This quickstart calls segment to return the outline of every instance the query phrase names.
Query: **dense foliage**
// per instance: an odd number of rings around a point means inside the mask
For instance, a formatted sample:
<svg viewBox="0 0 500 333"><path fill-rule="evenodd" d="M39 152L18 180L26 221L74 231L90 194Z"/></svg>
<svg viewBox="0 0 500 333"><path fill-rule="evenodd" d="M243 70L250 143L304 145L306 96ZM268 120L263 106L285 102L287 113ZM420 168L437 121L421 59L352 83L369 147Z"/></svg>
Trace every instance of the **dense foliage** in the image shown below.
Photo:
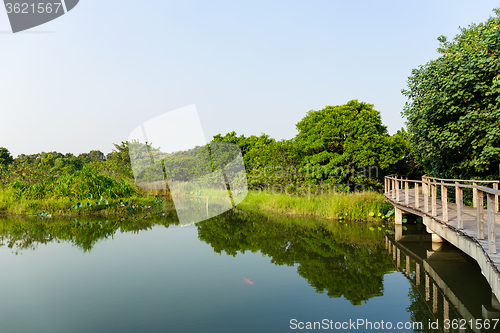
<svg viewBox="0 0 500 333"><path fill-rule="evenodd" d="M495 9L496 17L490 17L485 23L473 24L466 28L461 28L461 32L450 42L443 35L438 38L441 44L438 50L442 55L438 58L414 69L408 80L408 87L402 93L409 98L402 113L407 119L410 148L417 162L421 164L429 174L446 178L476 178L483 179L496 177L500 160L500 20L500 10Z"/></svg>
<svg viewBox="0 0 500 333"><path fill-rule="evenodd" d="M7 167L8 165L12 163L14 159L13 158L7 148L3 147L0 147L0 170Z"/></svg>
<svg viewBox="0 0 500 333"><path fill-rule="evenodd" d="M311 171L306 174L306 180L313 182L346 183L350 181L356 184L376 185L379 170L386 170L404 157L404 145L399 136L389 136L386 127L382 123L379 111L373 109L373 105L353 100L344 105L338 106L328 106L318 111L311 111L296 125L299 132L295 140L297 146L301 153L301 165L310 167Z"/></svg>
<svg viewBox="0 0 500 333"><path fill-rule="evenodd" d="M353 100L344 105L336 106L327 106L321 110L311 110L297 125L298 133L294 139L277 141L264 134L260 136L237 136L235 132L215 136L213 140L237 143L242 149L250 183L255 188L279 186L282 190L293 191L304 183L322 186L336 186L343 190L370 189L380 189L383 175L392 172L408 173L407 164L402 163L408 156L408 148L405 137L405 132L400 131L394 136L388 135L386 127L382 124L379 111L373 109L373 105ZM358 189L355 185L362 185Z"/></svg>
<svg viewBox="0 0 500 333"><path fill-rule="evenodd" d="M66 154L54 152L26 155L22 154L12 161L0 178L0 184L2 188L2 195L22 199L34 200L39 199L54 199L65 198L82 199L91 194L98 196L102 195L108 198L114 198L127 197L136 193L130 176L130 165L123 161L116 159L116 154L112 153L110 159L106 160L105 155L99 151L93 151L77 156L70 153Z"/></svg>

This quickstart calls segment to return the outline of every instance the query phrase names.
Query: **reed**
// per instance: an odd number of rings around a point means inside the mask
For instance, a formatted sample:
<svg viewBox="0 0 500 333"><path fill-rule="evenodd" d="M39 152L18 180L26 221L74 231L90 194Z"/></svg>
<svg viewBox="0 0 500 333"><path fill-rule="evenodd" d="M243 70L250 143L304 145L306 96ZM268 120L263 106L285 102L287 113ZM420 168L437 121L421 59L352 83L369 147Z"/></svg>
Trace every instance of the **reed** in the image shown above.
<svg viewBox="0 0 500 333"><path fill-rule="evenodd" d="M282 194L272 194L264 192L250 191L245 199L238 206L243 209L248 208L257 208L260 210L273 212L290 215L300 215L304 216L308 215L326 218L343 220L372 221L382 221L385 215L391 208L382 194L369 191L361 193L341 194L325 194L319 195L301 196Z"/></svg>

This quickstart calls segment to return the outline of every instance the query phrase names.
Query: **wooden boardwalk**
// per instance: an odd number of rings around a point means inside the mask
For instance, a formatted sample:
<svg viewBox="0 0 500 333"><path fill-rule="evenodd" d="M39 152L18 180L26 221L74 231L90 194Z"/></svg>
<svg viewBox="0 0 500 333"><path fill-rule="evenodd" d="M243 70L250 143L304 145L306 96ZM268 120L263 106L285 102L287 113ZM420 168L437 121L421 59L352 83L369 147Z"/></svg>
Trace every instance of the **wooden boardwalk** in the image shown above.
<svg viewBox="0 0 500 333"><path fill-rule="evenodd" d="M457 210L457 205L449 202L447 203L448 213L448 222L444 222L442 203L440 199L436 199L436 216L432 216L433 218L446 225L478 241L486 252L489 252L487 239L478 239L477 216L476 218L477 208L466 206L463 207L463 229L458 229ZM386 196L391 203L407 207L416 211L412 213L422 217L426 213L431 216L431 199L429 197L429 211L424 213L424 194L419 193L419 208L415 208L415 193L414 189L409 189L408 194L409 198L407 206L405 203L406 190L402 189L400 191L400 200L392 199L390 194ZM495 258L498 260L494 260L496 266L500 269L500 242L497 242L497 254L490 254L490 258ZM495 224L500 232L500 213L495 213ZM485 230L487 229L485 221L485 226ZM417 211L422 213L418 214Z"/></svg>
<svg viewBox="0 0 500 333"><path fill-rule="evenodd" d="M395 208L396 224L401 223L402 213L410 213L423 217L423 222L429 232L438 239L443 239L449 242L476 260L496 296L500 299L500 242L498 242L496 233L500 231L500 215L498 211L498 184L494 185L495 189L475 185L466 185L457 183L430 181L426 178L421 181L402 179L395 176L386 176L385 196ZM461 192L463 188L473 188L475 207L464 206ZM453 199L453 203L448 201L447 192L446 187L454 187L460 195ZM441 185L441 195L447 202L438 199L436 188ZM483 196L487 198L487 211L483 206Z"/></svg>

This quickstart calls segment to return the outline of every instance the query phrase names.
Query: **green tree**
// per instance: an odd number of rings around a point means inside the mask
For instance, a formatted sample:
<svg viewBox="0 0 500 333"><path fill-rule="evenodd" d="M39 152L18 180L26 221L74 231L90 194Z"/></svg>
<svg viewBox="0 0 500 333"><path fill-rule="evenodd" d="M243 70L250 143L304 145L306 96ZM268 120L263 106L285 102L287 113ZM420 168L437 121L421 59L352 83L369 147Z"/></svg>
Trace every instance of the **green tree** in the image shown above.
<svg viewBox="0 0 500 333"><path fill-rule="evenodd" d="M6 167L14 161L14 160L10 153L8 149L4 147L0 147L0 168L2 168Z"/></svg>
<svg viewBox="0 0 500 333"><path fill-rule="evenodd" d="M382 124L380 112L374 109L372 104L351 100L346 105L328 106L318 111L312 110L296 125L299 132L294 140L302 153L302 167L307 167L306 177L308 182L317 183L350 183L363 184L373 188L380 187L380 181L373 177L378 172L380 177L383 171L402 159L404 155L404 144L399 137L391 137L387 132L387 128Z"/></svg>
<svg viewBox="0 0 500 333"><path fill-rule="evenodd" d="M445 36L438 37L440 57L414 69L407 83L407 89L401 92L409 98L402 113L407 119L410 149L416 160L431 175L449 178L494 178L500 161L500 9L493 9L497 17L491 17L484 23L470 25L466 28L461 28L461 32L450 42Z"/></svg>
<svg viewBox="0 0 500 333"><path fill-rule="evenodd" d="M130 166L129 146L129 142L127 141L123 141L119 144L113 144L115 147L112 152L107 155L106 158L108 160L114 160L126 165Z"/></svg>
<svg viewBox="0 0 500 333"><path fill-rule="evenodd" d="M252 167L252 165L255 161L253 159L264 146L267 146L277 141L266 134L263 133L259 136L252 135L246 138L244 135L237 136L236 132L232 131L223 136L220 134L214 135L212 142L227 142L236 144L240 147L242 151L242 155L246 165L247 169Z"/></svg>

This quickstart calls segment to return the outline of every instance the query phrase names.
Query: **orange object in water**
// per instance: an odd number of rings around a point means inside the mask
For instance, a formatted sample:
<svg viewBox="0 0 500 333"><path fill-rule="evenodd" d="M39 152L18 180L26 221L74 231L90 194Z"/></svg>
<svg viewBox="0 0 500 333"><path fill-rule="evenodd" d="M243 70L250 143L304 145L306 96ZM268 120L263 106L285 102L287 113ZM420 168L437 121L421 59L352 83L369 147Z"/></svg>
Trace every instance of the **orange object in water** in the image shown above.
<svg viewBox="0 0 500 333"><path fill-rule="evenodd" d="M254 282L244 277L243 276L244 281L249 284L253 285L254 283Z"/></svg>

